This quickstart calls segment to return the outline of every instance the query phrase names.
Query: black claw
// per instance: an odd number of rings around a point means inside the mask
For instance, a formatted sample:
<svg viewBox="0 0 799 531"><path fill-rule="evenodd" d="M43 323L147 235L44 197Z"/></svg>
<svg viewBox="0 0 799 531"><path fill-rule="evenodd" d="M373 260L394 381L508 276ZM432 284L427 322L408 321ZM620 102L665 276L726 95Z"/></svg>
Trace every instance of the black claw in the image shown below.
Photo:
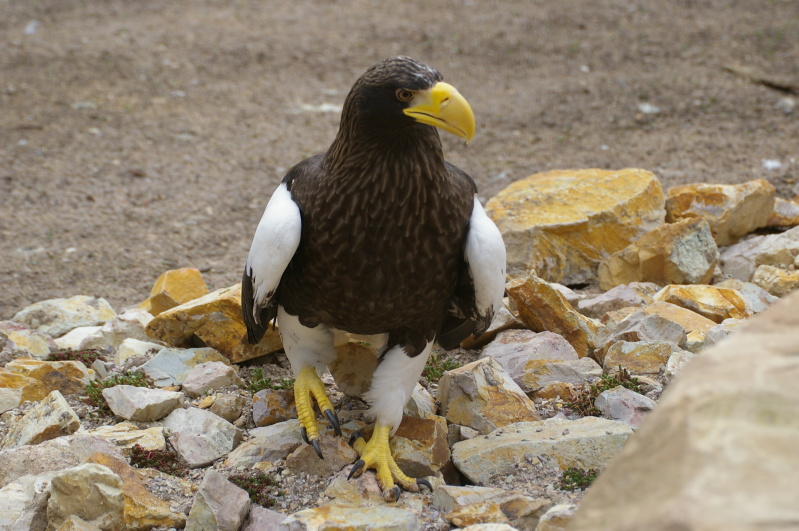
<svg viewBox="0 0 799 531"><path fill-rule="evenodd" d="M423 478L417 478L416 481L417 486L422 487L420 486L425 486L431 492L433 491L433 487L429 481Z"/></svg>
<svg viewBox="0 0 799 531"><path fill-rule="evenodd" d="M307 436L307 432L305 427L301 427L301 436L303 440L306 444L310 444L309 440Z"/></svg>
<svg viewBox="0 0 799 531"><path fill-rule="evenodd" d="M357 460L359 461L356 461L351 470L349 474L347 479L349 480L355 476L355 474L365 466L365 461L361 459Z"/></svg>
<svg viewBox="0 0 799 531"><path fill-rule="evenodd" d="M312 441L312 444L316 452L321 459L324 459L321 449L319 439L317 438Z"/></svg>
<svg viewBox="0 0 799 531"><path fill-rule="evenodd" d="M394 485L384 496L385 500L390 502L394 502L398 501L401 493L401 489L398 485Z"/></svg>
<svg viewBox="0 0 799 531"><path fill-rule="evenodd" d="M353 446L356 440L363 437L360 431L361 430L356 430L351 433L350 439L349 437L348 444L351 446Z"/></svg>
<svg viewBox="0 0 799 531"><path fill-rule="evenodd" d="M330 409L326 409L324 413L327 418L331 424L335 431L338 436L342 436L342 433L339 422L336 415L334 411Z"/></svg>

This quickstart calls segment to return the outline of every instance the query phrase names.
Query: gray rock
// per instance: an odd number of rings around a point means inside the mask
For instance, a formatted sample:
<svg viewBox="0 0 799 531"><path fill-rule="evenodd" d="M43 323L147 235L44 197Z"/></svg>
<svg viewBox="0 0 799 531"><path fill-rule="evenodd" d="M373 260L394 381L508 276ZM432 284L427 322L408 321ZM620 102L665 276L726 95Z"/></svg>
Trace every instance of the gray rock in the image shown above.
<svg viewBox="0 0 799 531"><path fill-rule="evenodd" d="M247 403L247 399L243 396L232 394L221 394L216 397L213 405L211 406L210 411L231 423L240 417L243 409Z"/></svg>
<svg viewBox="0 0 799 531"><path fill-rule="evenodd" d="M127 385L119 385L103 390L102 394L114 414L125 419L140 422L151 422L162 419L181 405L183 394L179 392L167 391L159 389L152 389Z"/></svg>
<svg viewBox="0 0 799 531"><path fill-rule="evenodd" d="M0 488L0 529L11 531L45 531L47 527L47 504L50 494L50 480L55 472L38 476L34 475L25 475Z"/></svg>
<svg viewBox="0 0 799 531"><path fill-rule="evenodd" d="M202 363L216 361L228 364L231 363L216 350L211 348L191 348L187 349L175 348L165 348L141 366L147 376L151 378L157 387L165 387L183 383L192 368Z"/></svg>
<svg viewBox="0 0 799 531"><path fill-rule="evenodd" d="M221 362L206 362L198 365L191 369L183 383L183 390L191 397L195 398L204 394L208 391L222 387L232 385L243 386L244 382L238 375L236 368Z"/></svg>
<svg viewBox="0 0 799 531"><path fill-rule="evenodd" d="M722 529L753 530L768 527L792 528L799 519L799 488L793 471L799 470L797 443L799 439L799 395L797 391L799 328L799 296L797 292L751 319L735 333L734 339L709 348L690 362L672 382L656 408L617 457L589 488L570 525L569 530L624 529L644 529L652 531L679 529Z"/></svg>
<svg viewBox="0 0 799 531"><path fill-rule="evenodd" d="M173 410L162 422L164 427L170 429L172 434L168 439L183 460L192 468L208 465L231 452L238 444L242 437L242 432L230 423L208 411L195 408Z"/></svg>
<svg viewBox="0 0 799 531"><path fill-rule="evenodd" d="M0 443L0 450L7 450L25 445L34 444L65 435L72 434L80 428L80 420L59 391L54 391L28 411L20 421L15 423Z"/></svg>
<svg viewBox="0 0 799 531"><path fill-rule="evenodd" d="M69 436L61 437L34 445L26 446L0 451L0 488L21 477L30 474L39 475L52 471L56 471L82 464L94 453L101 453L122 459L123 455L113 444L99 437L79 433Z"/></svg>
<svg viewBox="0 0 799 531"><path fill-rule="evenodd" d="M664 376L667 382L669 381L686 366L688 362L695 358L698 354L685 350L678 350L670 356L667 362Z"/></svg>
<svg viewBox="0 0 799 531"><path fill-rule="evenodd" d="M646 415L655 408L656 404L653 400L622 386L616 387L602 392L595 401L595 406L605 417L615 420L623 422L632 428L637 428Z"/></svg>
<svg viewBox="0 0 799 531"><path fill-rule="evenodd" d="M286 514L268 509L254 503L251 507L247 520L242 531L264 531L273 529L277 529L280 524L287 518Z"/></svg>
<svg viewBox="0 0 799 531"><path fill-rule="evenodd" d="M650 341L663 341L672 343L682 348L686 347L687 335L685 328L676 322L656 314L646 314L641 310L637 310L620 323L604 340L602 345L606 348L619 341L637 342Z"/></svg>
<svg viewBox="0 0 799 531"><path fill-rule="evenodd" d="M227 456L224 467L236 467L249 468L259 462L265 461L274 462L283 459L303 444L299 421L295 419L288 421L250 430L250 439L240 445Z"/></svg>
<svg viewBox="0 0 799 531"><path fill-rule="evenodd" d="M71 515L75 515L103 530L114 530L123 528L124 503L121 478L105 466L91 463L87 463L55 473L51 482L51 493L47 506L48 529L55 529Z"/></svg>
<svg viewBox="0 0 799 531"><path fill-rule="evenodd" d="M576 307L580 313L589 317L599 319L609 312L628 307L639 307L647 305L653 301L652 297L660 288L657 284L646 282L633 282L631 283L618 285L603 293L594 297L584 299L579 301Z"/></svg>
<svg viewBox="0 0 799 531"><path fill-rule="evenodd" d="M52 351L58 350L58 346L50 336L39 331L33 330L13 321L0 321L0 367L12 360L19 357L28 357L41 360L46 359Z"/></svg>
<svg viewBox="0 0 799 531"><path fill-rule="evenodd" d="M728 336L732 334L739 326L745 322L743 319L734 319L730 318L725 320L721 323L709 329L705 334L703 348L707 348L718 343Z"/></svg>
<svg viewBox="0 0 799 531"><path fill-rule="evenodd" d="M21 323L55 338L59 337L73 329L82 326L100 325L116 317L116 313L105 299L86 296L77 296L66 299L52 299L39 302L25 308L16 314L12 320Z"/></svg>
<svg viewBox="0 0 799 531"><path fill-rule="evenodd" d="M482 359L488 357L494 358L519 386L526 391L524 383L524 375L529 362L536 360L578 360L578 354L569 342L560 335L547 331L538 333L528 330L510 330L499 333L495 340L484 348L478 358Z"/></svg>
<svg viewBox="0 0 799 531"><path fill-rule="evenodd" d="M723 249L720 255L720 263L723 273L741 281L747 282L750 281L757 266L756 260L761 248L769 243L777 237L777 235L769 235L765 236L757 236L748 238Z"/></svg>
<svg viewBox="0 0 799 531"><path fill-rule="evenodd" d="M166 348L162 345L148 341L144 341L133 338L127 338L119 346L114 357L114 363L122 370L128 370L141 365L152 359L155 355Z"/></svg>
<svg viewBox="0 0 799 531"><path fill-rule="evenodd" d="M454 465L471 481L477 483L485 483L498 474L510 473L514 468L514 463L529 454L537 456L550 466L557 466L561 468L576 467L584 469L603 469L618 452L632 433L631 428L624 423L595 417L585 417L575 420L552 418L543 421L516 423L497 430L491 434L456 443L452 448Z"/></svg>
<svg viewBox="0 0 799 531"><path fill-rule="evenodd" d="M511 524L521 529L531 529L535 528L541 516L553 504L547 499L536 499L517 491L509 491L502 489L477 486L459 486L443 485L435 489L432 503L444 513L450 513L457 511L474 515L486 512L485 509L494 510L497 506Z"/></svg>
<svg viewBox="0 0 799 531"><path fill-rule="evenodd" d="M422 526L414 513L408 510L389 506L365 507L350 507L325 506L303 510L291 515L282 522L278 528L282 531L318 531L338 529L346 529L350 531L422 531Z"/></svg>
<svg viewBox="0 0 799 531"><path fill-rule="evenodd" d="M735 279L728 279L716 284L718 287L725 288L734 289L738 291L744 300L748 314L755 314L760 313L779 300L779 297L774 296L756 284Z"/></svg>
<svg viewBox="0 0 799 531"><path fill-rule="evenodd" d="M296 473L302 472L322 477L326 477L339 472L345 466L354 462L358 459L358 454L352 447L339 437L322 434L319 440L324 459L320 459L311 445L303 444L296 448L291 454L286 457L286 467Z"/></svg>
<svg viewBox="0 0 799 531"><path fill-rule="evenodd" d="M185 527L186 531L203 531L207 530L224 531L238 531L243 524L251 505L248 493L232 483L224 476L214 469L207 469L201 486L196 496L188 517Z"/></svg>

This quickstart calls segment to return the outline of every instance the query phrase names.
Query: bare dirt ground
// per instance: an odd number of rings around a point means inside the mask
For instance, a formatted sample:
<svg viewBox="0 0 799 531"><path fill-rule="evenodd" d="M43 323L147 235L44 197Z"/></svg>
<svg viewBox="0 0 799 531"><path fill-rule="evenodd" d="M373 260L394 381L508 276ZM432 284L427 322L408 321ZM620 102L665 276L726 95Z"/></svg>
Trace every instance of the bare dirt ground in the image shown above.
<svg viewBox="0 0 799 531"><path fill-rule="evenodd" d="M183 265L201 268L211 290L238 282L254 229L270 194L288 167L307 156L325 150L337 130L339 106L354 80L371 64L390 55L409 54L439 69L471 102L478 122L477 136L468 147L449 136L443 139L449 159L474 175L486 199L515 180L548 168L641 167L657 172L666 187L696 181L736 183L758 178L770 179L783 197L792 197L799 172L799 107L789 114L793 96L735 76L721 67L735 62L799 84L799 3L795 0L663 0L373 1L137 0L0 0L0 320L37 300L81 294L105 296L118 311L142 300L161 271ZM776 169L766 169L763 160L780 161Z"/></svg>

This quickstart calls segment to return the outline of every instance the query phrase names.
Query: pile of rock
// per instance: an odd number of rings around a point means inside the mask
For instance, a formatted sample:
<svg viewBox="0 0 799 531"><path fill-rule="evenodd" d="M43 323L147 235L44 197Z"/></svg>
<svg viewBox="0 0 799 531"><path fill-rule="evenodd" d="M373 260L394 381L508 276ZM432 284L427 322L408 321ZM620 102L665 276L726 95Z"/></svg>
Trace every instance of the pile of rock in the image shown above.
<svg viewBox="0 0 799 531"><path fill-rule="evenodd" d="M750 235L760 228L784 229L799 223L798 207L774 197L774 188L763 180L735 186L691 185L664 191L654 174L641 170L586 170L535 175L514 184L487 203L487 209L505 235L511 274L504 307L485 336L466 341L457 356L468 363L416 388L391 446L399 465L408 475L429 477L435 493L404 494L396 505L384 502L372 472L347 482L345 478L357 454L344 442L355 429L368 433L359 396L367 389L376 354L373 346L359 338L343 337L337 346L339 358L324 381L339 412L345 439L323 430L323 461L302 440L290 389L245 390L254 363L276 379L288 375L278 331L271 329L260 345L247 345L240 313L240 285L209 292L198 270L185 269L165 272L141 306L117 314L103 299L82 296L38 302L0 324L0 527L14 529L320 529L340 523L355 529L446 529L451 527L558 530L570 523L597 530L622 521L631 529L645 520L644 508L629 516L609 492L637 473L650 479L661 476L635 469L638 458L651 471L654 455L680 459L661 439L674 432L689 456L693 434L708 446L709 430L680 428L680 415L697 410L696 402L678 395L735 388L735 376L722 370L723 386L712 375L721 354L734 350L724 339L752 316L766 309L795 286L798 228L766 235ZM754 392L760 406L748 406L745 397L730 402L749 419L795 433L796 400L780 392L797 363L774 352L765 353L743 376L772 375L775 401ZM274 474L279 480L274 510L252 505L246 493L227 479L231 473L254 469ZM594 404L603 417L581 416L568 404L589 385L622 369L640 380L640 393L621 386L601 392ZM154 383L154 389L119 384L102 392L114 417L100 415L81 400L88 383L126 371L140 371ZM133 445L149 450L173 449L191 472L187 479L129 465ZM556 489L562 469L606 470L574 517L583 493ZM99 348L106 356L87 367L79 361L47 361L51 352ZM685 373L703 365L705 382L681 385L683 367L696 357ZM760 463L762 455L747 445L747 453L729 457ZM790 465L777 450L767 460L776 470ZM715 417L703 409L696 417L714 427ZM707 398L722 418L727 402ZM645 497L630 479L627 497ZM623 475L613 457L627 453ZM648 481L649 493L673 491ZM666 384L668 408L656 405ZM683 482L690 475L684 470L670 479ZM740 354L741 364L752 363L752 357ZM678 523L690 526L691 513Z"/></svg>

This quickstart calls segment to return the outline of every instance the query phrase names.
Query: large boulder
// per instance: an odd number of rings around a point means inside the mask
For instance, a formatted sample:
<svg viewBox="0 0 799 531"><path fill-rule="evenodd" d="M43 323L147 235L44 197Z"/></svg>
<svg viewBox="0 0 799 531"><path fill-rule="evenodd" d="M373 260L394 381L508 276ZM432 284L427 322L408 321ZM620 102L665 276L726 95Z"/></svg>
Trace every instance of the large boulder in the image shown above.
<svg viewBox="0 0 799 531"><path fill-rule="evenodd" d="M665 217L663 189L656 176L650 172L639 169L628 169L613 171L594 169L541 172L515 182L487 202L486 209L501 231L507 248L508 273L514 275L534 269L538 275L550 281L566 284L581 284L594 280L598 263L607 256L626 247L629 243L663 223Z"/></svg>
<svg viewBox="0 0 799 531"><path fill-rule="evenodd" d="M619 530L724 529L751 530L773 527L792 528L799 519L799 487L792 472L799 469L797 442L799 438L799 395L796 384L799 367L796 346L799 342L799 294L794 294L739 327L730 339L705 351L690 362L670 384L658 405L617 457L589 489L569 529L578 530L615 529Z"/></svg>

